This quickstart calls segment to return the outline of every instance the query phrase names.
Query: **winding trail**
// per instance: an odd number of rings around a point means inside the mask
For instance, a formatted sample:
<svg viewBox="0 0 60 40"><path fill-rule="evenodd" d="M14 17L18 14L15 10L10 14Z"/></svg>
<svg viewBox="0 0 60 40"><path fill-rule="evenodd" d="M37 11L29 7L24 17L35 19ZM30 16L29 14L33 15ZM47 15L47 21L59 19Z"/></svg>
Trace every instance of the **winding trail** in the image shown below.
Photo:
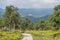
<svg viewBox="0 0 60 40"><path fill-rule="evenodd" d="M31 34L23 33L22 32L23 38L22 40L33 40L32 35Z"/></svg>

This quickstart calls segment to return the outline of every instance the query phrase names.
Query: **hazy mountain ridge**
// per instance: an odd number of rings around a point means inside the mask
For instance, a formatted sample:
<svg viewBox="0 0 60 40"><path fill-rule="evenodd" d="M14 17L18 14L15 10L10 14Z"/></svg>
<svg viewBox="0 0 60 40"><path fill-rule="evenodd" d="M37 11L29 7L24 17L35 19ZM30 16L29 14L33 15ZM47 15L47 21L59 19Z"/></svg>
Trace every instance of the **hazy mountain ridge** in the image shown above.
<svg viewBox="0 0 60 40"><path fill-rule="evenodd" d="M1 18L4 12L4 9L0 8L0 16Z"/></svg>
<svg viewBox="0 0 60 40"><path fill-rule="evenodd" d="M23 16L25 16L23 17L30 15L28 14L32 14L32 16L37 17L41 17L52 14L53 10L52 8L47 8L49 9L19 9L19 13Z"/></svg>
<svg viewBox="0 0 60 40"><path fill-rule="evenodd" d="M38 18L31 16L22 17L23 19L27 18L31 20L33 23L37 23L38 22L42 19L47 20L48 19L48 15L40 18Z"/></svg>
<svg viewBox="0 0 60 40"><path fill-rule="evenodd" d="M23 19L28 18L33 22L35 23L40 21L40 19L47 19L48 17L48 15L52 14L53 10L54 9L19 9L18 11L22 17ZM1 18L4 12L4 9L1 9L0 7L0 16ZM32 14L30 17L29 14Z"/></svg>

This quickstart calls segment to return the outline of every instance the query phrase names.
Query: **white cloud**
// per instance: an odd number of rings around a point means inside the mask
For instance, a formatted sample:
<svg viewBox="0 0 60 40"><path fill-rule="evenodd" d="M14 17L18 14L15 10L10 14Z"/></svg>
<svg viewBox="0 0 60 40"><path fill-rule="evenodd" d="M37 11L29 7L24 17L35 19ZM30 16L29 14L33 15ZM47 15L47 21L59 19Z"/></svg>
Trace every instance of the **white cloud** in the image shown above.
<svg viewBox="0 0 60 40"><path fill-rule="evenodd" d="M60 4L60 0L0 0L0 7L5 7L7 5L13 5L18 7L19 8L53 8L55 5ZM47 6L46 7L46 5L47 5Z"/></svg>
<svg viewBox="0 0 60 40"><path fill-rule="evenodd" d="M55 0L42 0L46 3L55 3L57 1Z"/></svg>
<svg viewBox="0 0 60 40"><path fill-rule="evenodd" d="M28 14L28 16L32 16L32 14Z"/></svg>
<svg viewBox="0 0 60 40"><path fill-rule="evenodd" d="M38 0L29 0L32 2L36 2Z"/></svg>
<svg viewBox="0 0 60 40"><path fill-rule="evenodd" d="M39 8L39 5L37 4L33 4L33 8Z"/></svg>

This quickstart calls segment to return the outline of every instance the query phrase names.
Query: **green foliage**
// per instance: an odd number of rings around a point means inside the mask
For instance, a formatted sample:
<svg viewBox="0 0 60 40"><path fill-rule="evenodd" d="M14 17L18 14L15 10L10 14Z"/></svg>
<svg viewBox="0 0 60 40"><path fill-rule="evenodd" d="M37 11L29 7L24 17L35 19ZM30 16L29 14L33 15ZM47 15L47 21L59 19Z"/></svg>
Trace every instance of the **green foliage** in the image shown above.
<svg viewBox="0 0 60 40"><path fill-rule="evenodd" d="M60 5L57 6L53 9L55 9L53 14L49 17L49 23L52 24L50 25L56 29L60 29Z"/></svg>
<svg viewBox="0 0 60 40"><path fill-rule="evenodd" d="M23 20L22 19L21 27L23 30L32 29L33 25L33 23L27 18Z"/></svg>
<svg viewBox="0 0 60 40"><path fill-rule="evenodd" d="M56 5L58 6L55 6L54 10L56 11L60 10L60 5Z"/></svg>
<svg viewBox="0 0 60 40"><path fill-rule="evenodd" d="M38 30L39 28L38 23L34 23L36 24L33 24L33 28L34 30Z"/></svg>
<svg viewBox="0 0 60 40"><path fill-rule="evenodd" d="M7 6L5 12L3 16L3 20L2 20L3 22L3 26L10 29L12 28L16 29L20 27L21 21L20 15L19 14L17 10L14 6Z"/></svg>
<svg viewBox="0 0 60 40"><path fill-rule="evenodd" d="M46 28L46 21L44 20L40 20L40 21L39 25L40 29L44 30L42 29Z"/></svg>
<svg viewBox="0 0 60 40"><path fill-rule="evenodd" d="M0 19L0 28L2 29L3 24L2 23L2 19Z"/></svg>

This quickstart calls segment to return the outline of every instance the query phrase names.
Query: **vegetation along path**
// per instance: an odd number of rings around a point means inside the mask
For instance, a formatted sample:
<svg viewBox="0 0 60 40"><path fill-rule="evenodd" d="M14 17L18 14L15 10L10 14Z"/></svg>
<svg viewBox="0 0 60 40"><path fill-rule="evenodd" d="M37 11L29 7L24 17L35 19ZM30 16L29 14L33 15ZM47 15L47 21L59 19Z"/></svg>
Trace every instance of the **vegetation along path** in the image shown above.
<svg viewBox="0 0 60 40"><path fill-rule="evenodd" d="M23 38L22 40L33 40L32 35L31 34L23 33L22 32Z"/></svg>

